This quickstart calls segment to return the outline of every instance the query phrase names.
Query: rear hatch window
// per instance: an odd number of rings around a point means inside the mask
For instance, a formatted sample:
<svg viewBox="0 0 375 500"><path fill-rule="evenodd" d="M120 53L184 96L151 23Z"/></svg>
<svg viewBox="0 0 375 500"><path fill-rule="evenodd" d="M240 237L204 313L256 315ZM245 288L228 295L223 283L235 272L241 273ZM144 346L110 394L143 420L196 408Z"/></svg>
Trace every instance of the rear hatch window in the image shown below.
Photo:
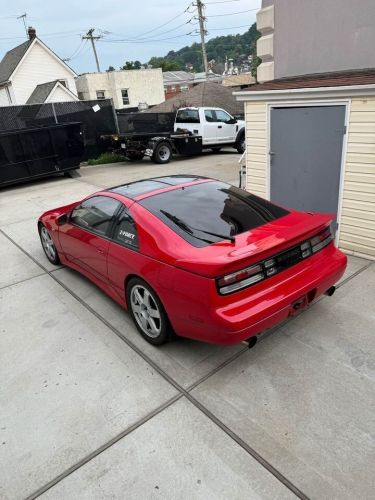
<svg viewBox="0 0 375 500"><path fill-rule="evenodd" d="M182 109L177 112L176 119L176 123L200 123L199 115L199 111L196 109Z"/></svg>
<svg viewBox="0 0 375 500"><path fill-rule="evenodd" d="M214 181L185 187L151 196L140 201L141 205L155 215L174 231L191 244L197 247L202 247L226 239L230 239L239 234L273 221L288 214L287 210L243 190L222 182Z"/></svg>

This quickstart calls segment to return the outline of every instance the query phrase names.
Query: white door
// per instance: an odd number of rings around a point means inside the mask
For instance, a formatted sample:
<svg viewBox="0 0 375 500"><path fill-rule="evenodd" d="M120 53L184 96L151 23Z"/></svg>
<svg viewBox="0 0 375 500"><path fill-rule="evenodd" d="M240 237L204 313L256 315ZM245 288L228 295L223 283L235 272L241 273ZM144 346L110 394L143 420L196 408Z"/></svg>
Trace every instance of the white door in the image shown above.
<svg viewBox="0 0 375 500"><path fill-rule="evenodd" d="M233 121L233 117L225 111L221 109L215 109L216 116L217 132L217 138L218 142L223 143L230 143L235 142L236 136L235 132L236 128L235 124L229 122Z"/></svg>
<svg viewBox="0 0 375 500"><path fill-rule="evenodd" d="M203 115L204 124L203 125L203 145L208 144L216 144L218 141L217 136L218 124L217 124L215 111L211 109L205 109Z"/></svg>

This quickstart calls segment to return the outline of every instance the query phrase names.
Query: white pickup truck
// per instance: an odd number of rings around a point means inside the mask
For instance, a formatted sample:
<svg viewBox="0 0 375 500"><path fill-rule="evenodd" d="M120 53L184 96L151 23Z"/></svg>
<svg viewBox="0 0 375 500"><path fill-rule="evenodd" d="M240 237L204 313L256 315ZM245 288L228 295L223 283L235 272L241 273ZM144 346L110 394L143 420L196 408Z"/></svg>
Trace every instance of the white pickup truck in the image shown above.
<svg viewBox="0 0 375 500"><path fill-rule="evenodd" d="M202 147L205 149L211 149L217 151L226 146L234 147L241 155L245 149L245 122L242 120L238 120L232 116L226 111L220 108L208 107L187 107L178 109L176 115L174 129L175 133L181 130L188 130L194 134L202 137Z"/></svg>

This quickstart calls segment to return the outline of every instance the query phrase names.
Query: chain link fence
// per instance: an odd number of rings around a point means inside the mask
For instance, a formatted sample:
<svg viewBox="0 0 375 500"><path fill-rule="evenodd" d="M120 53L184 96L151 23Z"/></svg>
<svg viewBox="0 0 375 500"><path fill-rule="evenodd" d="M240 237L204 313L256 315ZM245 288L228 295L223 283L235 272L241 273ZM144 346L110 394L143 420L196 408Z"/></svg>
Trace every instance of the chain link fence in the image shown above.
<svg viewBox="0 0 375 500"><path fill-rule="evenodd" d="M94 158L107 149L100 139L100 135L110 134L114 134L118 131L117 120L111 99L104 100L80 101L50 103L27 105L6 106L0 108L0 132L14 130L18 130L34 128L38 128L50 125L71 122L79 122L82 124L85 148L84 159Z"/></svg>

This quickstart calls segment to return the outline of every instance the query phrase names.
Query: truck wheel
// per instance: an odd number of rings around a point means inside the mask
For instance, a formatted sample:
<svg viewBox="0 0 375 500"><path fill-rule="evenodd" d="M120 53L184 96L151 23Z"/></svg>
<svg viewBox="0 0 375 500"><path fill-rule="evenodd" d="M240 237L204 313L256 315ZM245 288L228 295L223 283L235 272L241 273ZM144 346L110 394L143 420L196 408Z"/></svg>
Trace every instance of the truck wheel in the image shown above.
<svg viewBox="0 0 375 500"><path fill-rule="evenodd" d="M153 154L152 158L154 162L160 164L164 164L169 162L172 156L172 150L171 145L167 142L160 142L156 147Z"/></svg>
<svg viewBox="0 0 375 500"><path fill-rule="evenodd" d="M245 134L243 134L238 140L236 146L236 150L237 148L238 153L243 154L246 149L246 145Z"/></svg>

